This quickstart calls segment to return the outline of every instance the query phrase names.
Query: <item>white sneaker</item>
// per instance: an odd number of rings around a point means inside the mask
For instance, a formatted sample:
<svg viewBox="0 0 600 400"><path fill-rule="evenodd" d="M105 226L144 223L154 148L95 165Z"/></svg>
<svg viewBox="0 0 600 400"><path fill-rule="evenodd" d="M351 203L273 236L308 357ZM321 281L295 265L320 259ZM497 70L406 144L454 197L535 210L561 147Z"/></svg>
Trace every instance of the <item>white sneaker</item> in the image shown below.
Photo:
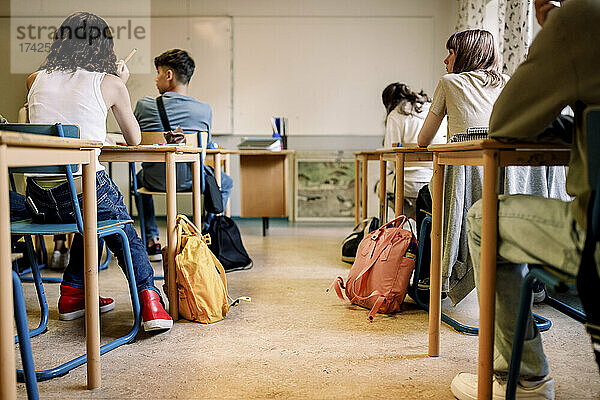
<svg viewBox="0 0 600 400"><path fill-rule="evenodd" d="M541 287L543 288L539 291L538 292L534 291L533 294L533 300L535 304L541 303L545 300L546 296L546 292L545 288Z"/></svg>
<svg viewBox="0 0 600 400"><path fill-rule="evenodd" d="M548 377L540 381L534 382L520 380L517 386L516 399L527 399L554 400L554 380ZM455 376L451 384L451 390L455 397L460 400L477 400L477 375L463 372ZM497 378L499 377L493 376L493 400L505 400L507 381Z"/></svg>
<svg viewBox="0 0 600 400"><path fill-rule="evenodd" d="M54 250L50 263L49 268L53 270L64 270L67 266L69 262L70 258L70 252L68 251L64 253L59 252L61 251L56 250L55 252Z"/></svg>

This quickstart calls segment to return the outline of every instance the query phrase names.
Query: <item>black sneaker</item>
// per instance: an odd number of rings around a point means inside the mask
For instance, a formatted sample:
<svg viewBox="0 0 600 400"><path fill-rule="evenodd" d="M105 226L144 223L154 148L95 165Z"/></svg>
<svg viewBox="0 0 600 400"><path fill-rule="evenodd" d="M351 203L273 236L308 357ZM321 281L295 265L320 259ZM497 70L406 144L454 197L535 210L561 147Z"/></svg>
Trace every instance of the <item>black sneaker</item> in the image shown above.
<svg viewBox="0 0 600 400"><path fill-rule="evenodd" d="M147 247L147 249L148 257L150 261L162 261L161 246L158 242L154 244Z"/></svg>

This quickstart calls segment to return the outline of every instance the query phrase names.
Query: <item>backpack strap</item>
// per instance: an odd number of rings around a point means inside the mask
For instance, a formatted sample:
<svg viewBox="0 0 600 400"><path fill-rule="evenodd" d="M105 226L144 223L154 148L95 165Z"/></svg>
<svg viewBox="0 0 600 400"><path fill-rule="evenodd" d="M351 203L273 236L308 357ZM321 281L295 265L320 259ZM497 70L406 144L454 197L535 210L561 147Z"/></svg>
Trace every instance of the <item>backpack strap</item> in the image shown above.
<svg viewBox="0 0 600 400"><path fill-rule="evenodd" d="M374 304L368 316L368 318L369 322L373 322L375 314L377 313L379 309L384 303L386 299L385 296L381 295Z"/></svg>
<svg viewBox="0 0 600 400"><path fill-rule="evenodd" d="M333 288L335 289L336 293L341 300L343 301L345 300L343 294L342 289L346 290L345 289L343 281L343 278L338 276L332 283L330 287L326 289L326 293L328 292Z"/></svg>
<svg viewBox="0 0 600 400"><path fill-rule="evenodd" d="M163 96L161 95L156 98L156 101L157 107L163 128L166 132L170 131L172 130L167 116L166 110L164 105Z"/></svg>

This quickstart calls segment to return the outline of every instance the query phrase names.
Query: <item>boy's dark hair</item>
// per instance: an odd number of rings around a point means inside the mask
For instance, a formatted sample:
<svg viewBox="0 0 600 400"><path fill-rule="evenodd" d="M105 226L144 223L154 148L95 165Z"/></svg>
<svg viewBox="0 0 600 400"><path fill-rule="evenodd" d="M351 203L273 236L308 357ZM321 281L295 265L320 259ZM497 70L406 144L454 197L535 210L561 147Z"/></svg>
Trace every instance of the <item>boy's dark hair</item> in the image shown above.
<svg viewBox="0 0 600 400"><path fill-rule="evenodd" d="M191 57L185 50L177 49L173 49L167 51L156 57L155 56L154 62L156 69L160 66L172 69L176 78L180 83L187 84L191 78L194 72L195 66L194 60Z"/></svg>

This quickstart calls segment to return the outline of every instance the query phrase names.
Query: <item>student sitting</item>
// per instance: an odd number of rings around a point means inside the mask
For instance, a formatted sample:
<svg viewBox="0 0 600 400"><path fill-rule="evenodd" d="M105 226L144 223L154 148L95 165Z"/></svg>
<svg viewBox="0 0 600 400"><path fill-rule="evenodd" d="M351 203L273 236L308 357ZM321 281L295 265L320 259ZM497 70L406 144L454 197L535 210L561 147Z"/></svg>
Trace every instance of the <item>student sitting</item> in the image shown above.
<svg viewBox="0 0 600 400"><path fill-rule="evenodd" d="M131 109L129 95L125 85L130 73L122 60L117 63L110 29L104 20L94 14L79 12L67 17L55 34L50 51L40 69L27 78L30 123L45 124L61 123L79 125L81 139L105 141L107 111L111 108L128 144L133 145L140 143L140 130ZM125 224L125 231L129 241L134 270L142 311L143 324L146 331L171 329L173 321L164 309L159 289L154 286L152 268L148 260L145 249L132 224ZM72 245L70 261L64 273L60 290L61 294L58 306L60 319L69 320L84 316L84 252L82 235L76 234ZM64 183L52 188L40 187L35 179L29 178L27 191L39 210L61 222L74 221L68 185ZM123 202L123 196L96 159L96 179L98 220L116 219L123 220L131 219ZM103 238L117 258L120 266L125 267L122 242L118 234ZM114 308L114 300L109 298L100 298L100 311L105 312ZM17 207L23 207L21 195Z"/></svg>
<svg viewBox="0 0 600 400"><path fill-rule="evenodd" d="M185 133L210 132L212 120L211 106L187 95L189 82L194 72L195 64L193 60L185 50L175 49L165 52L155 58L154 63L157 70L156 86L162 98L169 123L173 129L179 125ZM161 247L159 243L159 232L155 219L153 199L151 195L141 194L141 200L143 205L147 251L149 258L154 261L161 259ZM146 96L137 101L134 113L142 131L164 131L157 105L156 98ZM138 173L137 178L140 185L150 190L159 191L166 191L166 176L164 163L142 163L142 170ZM192 186L192 176L191 167L184 163L177 163L177 191L189 191ZM233 184L232 180L228 175L221 173L221 193L224 207L227 203Z"/></svg>
<svg viewBox="0 0 600 400"><path fill-rule="evenodd" d="M411 90L407 85L396 82L387 86L382 93L382 100L387 112L385 125L384 148L391 148L394 143L399 143L404 146L409 144L416 145L418 134L428 113L431 101L428 95L422 91L418 93ZM433 172L430 162L420 163L413 162L410 166L404 166L404 213L411 218L415 219L416 211L415 205L418 191L431 180ZM446 139L445 126L441 126L432 143L444 143ZM393 176L394 167L387 172L389 177ZM394 188L393 181L387 184L388 188Z"/></svg>
<svg viewBox="0 0 600 400"><path fill-rule="evenodd" d="M600 75L598 71L600 47L588 45L600 41L600 2L585 0L570 0L557 9L547 0L535 1L537 19L543 28L531 45L527 60L519 66L494 106L490 121L490 137L537 141L540 134L567 104L575 109L575 128L567 181L568 190L576 199L571 202L528 196L500 196L498 207L497 277L496 284L496 317L494 347L494 372L493 399L503 399L506 388L506 373L510 358L522 281L527 271L527 263L549 265L574 275L578 272L586 231L586 219L588 202L591 191L587 179L587 146L582 123L582 111L586 104L600 104ZM530 312L528 320L520 371L521 375L516 394L517 398L538 399L554 399L554 381L550 378L548 361L543 350L541 338ZM481 202L477 202L468 212L468 239L479 286L481 239ZM459 373L452 382L452 392L459 400L476 398L477 378L474 374ZM563 398L573 398L567 393L563 393ZM600 269L596 252L596 267Z"/></svg>
<svg viewBox="0 0 600 400"><path fill-rule="evenodd" d="M445 44L449 54L444 61L448 73L441 78L435 91L432 104L418 138L418 144L422 146L430 144L444 116L448 116L448 139L459 133L465 133L469 127L487 127L493 105L509 78L507 75L501 73L494 39L491 33L484 30L475 29L453 33ZM481 167L459 166L448 166L445 173L442 272L442 291L446 292L455 305L475 288L471 259L468 252L466 233L466 210L482 196L483 174ZM548 197L555 183L560 187L564 186L564 168L560 167L548 174L545 167L508 167L503 187L506 193L524 193ZM560 197L567 199L568 197L562 188ZM423 282L421 288L428 288L428 282Z"/></svg>

